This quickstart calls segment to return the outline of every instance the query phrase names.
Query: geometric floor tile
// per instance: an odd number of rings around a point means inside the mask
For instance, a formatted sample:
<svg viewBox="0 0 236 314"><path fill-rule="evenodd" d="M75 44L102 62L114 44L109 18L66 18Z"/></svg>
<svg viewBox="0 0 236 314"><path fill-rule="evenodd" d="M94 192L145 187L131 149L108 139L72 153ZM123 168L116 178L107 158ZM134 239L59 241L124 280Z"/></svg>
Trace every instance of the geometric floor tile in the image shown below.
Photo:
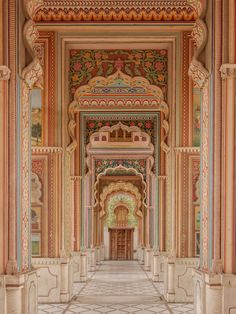
<svg viewBox="0 0 236 314"><path fill-rule="evenodd" d="M48 313L61 314L79 313L88 314L107 313L118 314L129 313L146 314L150 313L173 314L186 313L193 314L193 304L179 304L167 303L162 296L163 292L163 283L154 283L151 279L150 273L144 272L140 265L135 261L105 261L95 273L90 273L90 277L86 283L74 283L72 300L67 304L40 304L38 308L38 314L50 314Z"/></svg>

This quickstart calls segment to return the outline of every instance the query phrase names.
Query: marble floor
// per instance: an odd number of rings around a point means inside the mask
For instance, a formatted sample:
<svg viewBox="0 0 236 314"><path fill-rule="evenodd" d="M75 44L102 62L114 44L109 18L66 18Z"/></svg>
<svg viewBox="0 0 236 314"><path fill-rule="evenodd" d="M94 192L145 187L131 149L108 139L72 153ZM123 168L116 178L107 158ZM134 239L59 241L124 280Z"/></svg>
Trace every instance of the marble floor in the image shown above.
<svg viewBox="0 0 236 314"><path fill-rule="evenodd" d="M107 313L117 314L128 313L137 313L141 314L156 313L173 313L171 314L184 313L193 314L193 304L179 304L167 303L163 297L163 287L162 283L153 283L149 272L145 272L136 261L105 261L98 269L95 273L90 273L89 280L85 283L74 283L74 295L70 303L64 304L43 304L39 305L39 314L43 314L54 313L58 314L71 313L82 313L86 314Z"/></svg>

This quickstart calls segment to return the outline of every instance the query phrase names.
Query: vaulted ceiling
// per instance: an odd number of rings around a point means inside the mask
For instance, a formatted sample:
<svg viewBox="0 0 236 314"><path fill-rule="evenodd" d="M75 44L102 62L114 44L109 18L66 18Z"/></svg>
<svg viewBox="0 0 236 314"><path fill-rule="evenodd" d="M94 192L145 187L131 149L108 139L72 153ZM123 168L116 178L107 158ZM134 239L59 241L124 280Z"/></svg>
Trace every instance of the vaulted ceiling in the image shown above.
<svg viewBox="0 0 236 314"><path fill-rule="evenodd" d="M93 0L42 0L42 4L35 13L34 20L39 23L56 23L60 22L65 23L86 23L113 22L117 23L128 22L136 22L134 23L147 22L157 23L164 22L176 22L181 23L192 22L196 20L198 16L199 6L200 1L194 0L180 0L182 1L171 0Z"/></svg>

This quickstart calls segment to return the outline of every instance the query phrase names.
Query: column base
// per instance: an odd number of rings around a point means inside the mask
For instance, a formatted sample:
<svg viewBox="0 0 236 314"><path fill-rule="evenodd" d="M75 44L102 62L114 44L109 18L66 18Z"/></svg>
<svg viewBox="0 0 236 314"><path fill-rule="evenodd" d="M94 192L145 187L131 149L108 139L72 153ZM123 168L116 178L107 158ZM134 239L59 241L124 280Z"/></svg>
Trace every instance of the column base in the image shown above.
<svg viewBox="0 0 236 314"><path fill-rule="evenodd" d="M71 255L72 260L72 264L73 282L79 282L80 280L80 252L72 252Z"/></svg>
<svg viewBox="0 0 236 314"><path fill-rule="evenodd" d="M236 275L232 274L221 274L207 273L200 270L194 270L194 309L196 314L206 314L210 313L219 314L223 313L228 314L236 314Z"/></svg>
<svg viewBox="0 0 236 314"><path fill-rule="evenodd" d="M139 247L138 250L138 261L140 265L144 265L144 260L145 248L143 247Z"/></svg>
<svg viewBox="0 0 236 314"><path fill-rule="evenodd" d="M38 291L37 282L38 281L36 271L31 271L23 274L11 275L0 275L0 305L1 313L4 314L12 313L17 314L38 314L37 306L38 308L37 289Z"/></svg>
<svg viewBox="0 0 236 314"><path fill-rule="evenodd" d="M152 264L152 268L151 266L152 272L152 280L155 282L163 282L164 280L164 265L165 257L169 254L166 252L155 252L153 253Z"/></svg>
<svg viewBox="0 0 236 314"><path fill-rule="evenodd" d="M174 302L179 303L177 302L186 303L193 302L194 298L194 282L192 276L193 269L199 266L199 258L186 258L164 257L164 295L165 299L169 302Z"/></svg>
<svg viewBox="0 0 236 314"><path fill-rule="evenodd" d="M66 258L33 258L32 261L33 268L37 270L38 284L38 299L39 303L46 303L69 302L72 297L72 277L73 269L72 258L64 257Z"/></svg>
<svg viewBox="0 0 236 314"><path fill-rule="evenodd" d="M92 248L88 250L88 270L89 272L93 272L96 271L96 249L94 248Z"/></svg>
<svg viewBox="0 0 236 314"><path fill-rule="evenodd" d="M87 278L88 266L88 259L87 252L81 252L80 257L80 282L86 282L88 277Z"/></svg>
<svg viewBox="0 0 236 314"><path fill-rule="evenodd" d="M151 259L152 249L150 248L145 248L144 253L144 270L147 271L151 271Z"/></svg>
<svg viewBox="0 0 236 314"><path fill-rule="evenodd" d="M98 245L96 248L96 264L99 265L101 264L101 261L100 248Z"/></svg>

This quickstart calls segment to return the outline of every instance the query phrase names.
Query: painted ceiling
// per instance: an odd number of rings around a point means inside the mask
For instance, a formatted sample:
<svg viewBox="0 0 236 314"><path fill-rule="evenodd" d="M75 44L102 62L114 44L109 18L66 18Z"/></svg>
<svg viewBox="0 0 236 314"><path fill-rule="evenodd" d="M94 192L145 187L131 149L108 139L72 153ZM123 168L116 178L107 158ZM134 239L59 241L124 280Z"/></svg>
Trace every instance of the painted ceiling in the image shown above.
<svg viewBox="0 0 236 314"><path fill-rule="evenodd" d="M42 6L39 7L35 14L34 19L37 22L42 22L46 23L57 22L69 23L74 22L80 23L93 22L97 23L100 22L166 22L193 22L198 18L197 7L198 1L194 0L184 0L180 1L174 0L92 0L44 0Z"/></svg>

